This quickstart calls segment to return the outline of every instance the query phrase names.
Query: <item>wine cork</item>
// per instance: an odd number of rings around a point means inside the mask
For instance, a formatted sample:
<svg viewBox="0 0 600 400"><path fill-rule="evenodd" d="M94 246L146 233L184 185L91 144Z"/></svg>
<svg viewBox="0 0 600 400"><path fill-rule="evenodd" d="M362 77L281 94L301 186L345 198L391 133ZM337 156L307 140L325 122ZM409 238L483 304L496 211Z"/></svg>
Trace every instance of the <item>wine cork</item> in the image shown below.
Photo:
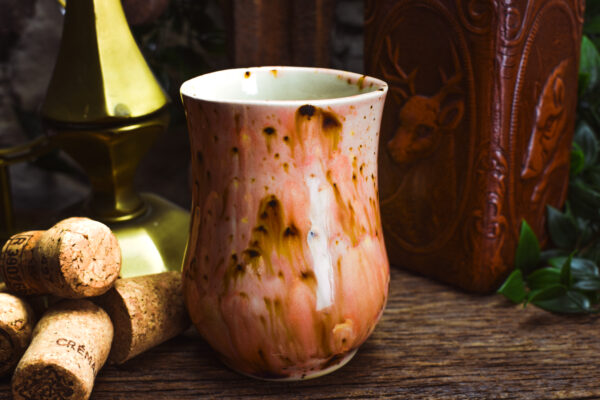
<svg viewBox="0 0 600 400"><path fill-rule="evenodd" d="M36 266L34 254L34 250L45 231L29 231L17 234L10 237L3 247L0 259L0 272L8 289L15 294L27 296L37 294L41 294L46 290L41 286L38 274L36 272Z"/></svg>
<svg viewBox="0 0 600 400"><path fill-rule="evenodd" d="M88 300L66 300L49 309L34 329L32 342L18 364L12 379L12 388L14 399L59 400L81 400L88 399L91 393L96 375L107 359L113 337L113 328L109 317L104 310Z"/></svg>
<svg viewBox="0 0 600 400"><path fill-rule="evenodd" d="M189 318L183 302L181 276L180 272L167 272L158 274L149 275L117 280L113 288L95 301L104 308L110 316L115 329L115 336L109 358L111 362L120 364L161 343L181 333L190 326Z"/></svg>
<svg viewBox="0 0 600 400"><path fill-rule="evenodd" d="M84 218L75 217L61 221L45 232L37 231L26 232L12 236L3 248L0 260L0 272L4 279L9 290L13 293L21 295L34 295L51 294L64 298L81 298L101 295L109 289L117 278L120 271L121 255L117 240L108 227L99 222Z"/></svg>
<svg viewBox="0 0 600 400"><path fill-rule="evenodd" d="M7 293L0 293L0 377L12 371L30 343L35 322L33 313L29 305L23 300L17 297Z"/></svg>

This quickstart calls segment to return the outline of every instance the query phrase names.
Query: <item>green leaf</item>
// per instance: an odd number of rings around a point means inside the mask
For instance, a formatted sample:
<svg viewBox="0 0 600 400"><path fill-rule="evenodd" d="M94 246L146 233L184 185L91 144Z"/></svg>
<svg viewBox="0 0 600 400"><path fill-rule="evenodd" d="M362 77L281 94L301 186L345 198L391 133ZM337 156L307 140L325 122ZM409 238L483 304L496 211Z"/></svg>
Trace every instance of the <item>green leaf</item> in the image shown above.
<svg viewBox="0 0 600 400"><path fill-rule="evenodd" d="M515 268L523 271L523 273L527 274L538 266L540 258L540 247L539 242L535 234L527 222L523 219L521 226L521 230L515 258Z"/></svg>
<svg viewBox="0 0 600 400"><path fill-rule="evenodd" d="M536 304L536 302L559 298L567 293L567 289L564 285L558 284L554 285L548 286L540 289L529 292L527 298L527 302L530 302Z"/></svg>
<svg viewBox="0 0 600 400"><path fill-rule="evenodd" d="M549 286L559 285L560 283L561 272L560 269L551 267L547 267L536 270L526 277L528 287L533 291L539 290Z"/></svg>
<svg viewBox="0 0 600 400"><path fill-rule="evenodd" d="M598 277L600 276L599 268L595 262L591 260L582 258L572 258L571 263L571 273L575 279L582 279Z"/></svg>
<svg viewBox="0 0 600 400"><path fill-rule="evenodd" d="M600 165L594 165L586 169L584 179L592 188L596 189L600 188Z"/></svg>
<svg viewBox="0 0 600 400"><path fill-rule="evenodd" d="M586 246L593 240L594 236L594 228L590 225L589 221L579 218L575 218L579 232L578 245L579 247ZM591 258L585 256L583 258Z"/></svg>
<svg viewBox="0 0 600 400"><path fill-rule="evenodd" d="M585 279L575 282L572 287L574 289L584 291L600 291L600 278L588 278L590 279Z"/></svg>
<svg viewBox="0 0 600 400"><path fill-rule="evenodd" d="M548 229L553 243L560 248L569 250L574 248L576 244L578 235L576 222L573 216L561 213L562 212L551 206L547 206L548 220Z"/></svg>
<svg viewBox="0 0 600 400"><path fill-rule="evenodd" d="M497 292L503 295L510 300L515 303L521 303L525 299L527 292L526 294L525 286L523 278L522 271L516 268L509 276L506 280L498 290Z"/></svg>
<svg viewBox="0 0 600 400"><path fill-rule="evenodd" d="M560 270L569 256L567 255L568 256L564 256L556 257L548 259L548 264L551 266Z"/></svg>
<svg viewBox="0 0 600 400"><path fill-rule="evenodd" d="M594 132L590 126L586 121L581 121L578 125L575 132L574 137L574 142L578 145L580 149L583 153L585 161L585 166L589 167L595 164L597 160L598 150L599 145L598 140Z"/></svg>
<svg viewBox="0 0 600 400"><path fill-rule="evenodd" d="M599 292L597 291L586 291L585 294L588 298L593 306L597 306L600 300ZM596 310L595 312L599 312L598 308L597 307L593 307L597 309Z"/></svg>
<svg viewBox="0 0 600 400"><path fill-rule="evenodd" d="M543 250L540 254L540 260L543 262L547 262L551 259L561 257L568 257L571 251L570 250L562 249L545 249L547 250Z"/></svg>
<svg viewBox="0 0 600 400"><path fill-rule="evenodd" d="M556 257L548 260L550 266L561 271L570 258L570 269L571 273L575 279L580 279L600 276L599 269L595 262L591 260L582 258L560 257Z"/></svg>
<svg viewBox="0 0 600 400"><path fill-rule="evenodd" d="M596 87L600 78L600 56L594 44L587 36L583 36L581 44L579 78L580 84L579 93L582 95L591 91Z"/></svg>
<svg viewBox="0 0 600 400"><path fill-rule="evenodd" d="M582 293L577 291L571 290L567 291L567 296L573 301L578 304L582 311L587 312L591 311L591 305L590 301L585 294Z"/></svg>
<svg viewBox="0 0 600 400"><path fill-rule="evenodd" d="M593 261L594 262L595 262L597 266L599 262L600 264L600 244L596 242L590 242L590 244L583 250L579 253L580 256ZM587 241L582 243L587 244Z"/></svg>
<svg viewBox="0 0 600 400"><path fill-rule="evenodd" d="M589 74L580 72L578 78L578 95L580 98L584 96L587 91L589 90L590 82L590 78Z"/></svg>
<svg viewBox="0 0 600 400"><path fill-rule="evenodd" d="M577 143L573 143L572 145L570 165L570 175L575 176L579 174L584 170L585 166L585 155L582 149Z"/></svg>
<svg viewBox="0 0 600 400"><path fill-rule="evenodd" d="M572 207L573 213L576 216L598 222L600 222L600 193L591 188L579 179L576 179L569 184L569 200Z"/></svg>
<svg viewBox="0 0 600 400"><path fill-rule="evenodd" d="M571 271L571 268L572 256L569 256L562 265L561 270L560 280L563 285L569 288L571 287L573 279Z"/></svg>
<svg viewBox="0 0 600 400"><path fill-rule="evenodd" d="M591 308L589 299L584 295L575 291L565 291L564 295L549 298L532 300L532 304L548 311L559 313L568 313L568 314L589 312Z"/></svg>

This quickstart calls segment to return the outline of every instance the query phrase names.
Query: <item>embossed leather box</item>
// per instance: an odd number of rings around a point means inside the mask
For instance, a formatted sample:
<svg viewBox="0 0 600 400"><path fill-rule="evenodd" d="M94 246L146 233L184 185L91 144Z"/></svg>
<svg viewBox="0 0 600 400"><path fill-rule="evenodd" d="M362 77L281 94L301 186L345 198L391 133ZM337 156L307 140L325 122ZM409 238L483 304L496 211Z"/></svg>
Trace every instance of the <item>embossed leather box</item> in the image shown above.
<svg viewBox="0 0 600 400"><path fill-rule="evenodd" d="M379 157L381 214L388 253L392 264L404 267L472 291L484 293L496 289L512 268L522 218L528 221L542 241L546 240L545 224L546 204L560 207L565 199L568 180L570 147L574 128L579 48L585 3L579 0L371 0L365 5L365 60L367 73L387 80L391 89L383 119Z"/></svg>

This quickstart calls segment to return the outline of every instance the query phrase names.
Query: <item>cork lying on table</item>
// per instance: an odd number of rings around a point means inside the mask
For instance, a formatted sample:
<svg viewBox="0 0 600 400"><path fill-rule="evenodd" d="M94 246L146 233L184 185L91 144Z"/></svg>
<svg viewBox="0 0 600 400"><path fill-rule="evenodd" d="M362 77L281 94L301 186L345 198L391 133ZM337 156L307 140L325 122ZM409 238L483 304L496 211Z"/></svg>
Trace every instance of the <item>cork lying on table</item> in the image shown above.
<svg viewBox="0 0 600 400"><path fill-rule="evenodd" d="M17 297L7 293L0 293L0 376L7 374L16 366L20 358L25 351L31 340L32 332L35 324L34 315L29 305L23 300Z"/></svg>
<svg viewBox="0 0 600 400"><path fill-rule="evenodd" d="M31 344L18 364L12 379L12 392L15 400L27 399L46 400L87 400L91 393L96 375L107 359L113 337L113 327L110 319L104 310L88 300L66 300L50 308L35 327Z"/></svg>
<svg viewBox="0 0 600 400"><path fill-rule="evenodd" d="M117 280L113 289L95 300L110 315L115 331L115 335L109 361L120 364L153 347L179 334L190 326L189 318L184 305L182 292L181 273L172 271L163 273Z"/></svg>
<svg viewBox="0 0 600 400"><path fill-rule="evenodd" d="M29 295L42 294L45 290L40 283L39 274L36 273L36 266L34 254L34 250L44 232L45 231L28 231L14 235L7 241L2 250L0 258L0 273L4 279L7 289L19 295Z"/></svg>
<svg viewBox="0 0 600 400"><path fill-rule="evenodd" d="M117 278L121 268L121 254L117 239L106 225L86 218L74 217L62 221L46 231L35 231L25 232L12 236L5 245L0 256L0 272L9 290L13 293L21 295L32 295L51 294L64 298L81 298L101 295L109 289Z"/></svg>

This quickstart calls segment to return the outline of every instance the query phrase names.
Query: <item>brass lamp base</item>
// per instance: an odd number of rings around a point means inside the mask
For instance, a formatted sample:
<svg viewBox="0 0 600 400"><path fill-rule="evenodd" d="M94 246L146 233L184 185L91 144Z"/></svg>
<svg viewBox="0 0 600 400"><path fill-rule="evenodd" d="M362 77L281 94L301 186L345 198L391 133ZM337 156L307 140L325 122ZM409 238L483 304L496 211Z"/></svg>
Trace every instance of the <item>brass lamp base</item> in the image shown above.
<svg viewBox="0 0 600 400"><path fill-rule="evenodd" d="M190 221L190 215L188 211L155 194L143 193L139 196L145 205L145 212L135 218L121 222L103 222L109 226L119 241L122 257L122 265L120 277L124 278L170 271L180 271L187 243ZM74 216L84 216L89 215L85 201L73 205L61 211L50 219L41 221L33 226L19 226L20 230L48 229L56 220ZM5 233L0 242L0 247L7 238L16 232Z"/></svg>
<svg viewBox="0 0 600 400"><path fill-rule="evenodd" d="M119 241L122 253L122 267L120 276L124 278L168 271L180 271L187 242L190 220L189 212L170 202L156 195L142 192L141 197L148 207L143 215L128 221L108 224Z"/></svg>
<svg viewBox="0 0 600 400"><path fill-rule="evenodd" d="M120 0L80 0L67 2L61 45L54 71L42 109L42 116L52 143L66 152L85 170L92 188L90 197L82 206L85 215L107 224L118 238L122 253L122 278L171 270L180 270L186 245L190 219L188 212L155 195L147 194L140 195L135 191L133 182L139 163L158 135L167 129L170 117L169 100L146 63L129 29Z"/></svg>

